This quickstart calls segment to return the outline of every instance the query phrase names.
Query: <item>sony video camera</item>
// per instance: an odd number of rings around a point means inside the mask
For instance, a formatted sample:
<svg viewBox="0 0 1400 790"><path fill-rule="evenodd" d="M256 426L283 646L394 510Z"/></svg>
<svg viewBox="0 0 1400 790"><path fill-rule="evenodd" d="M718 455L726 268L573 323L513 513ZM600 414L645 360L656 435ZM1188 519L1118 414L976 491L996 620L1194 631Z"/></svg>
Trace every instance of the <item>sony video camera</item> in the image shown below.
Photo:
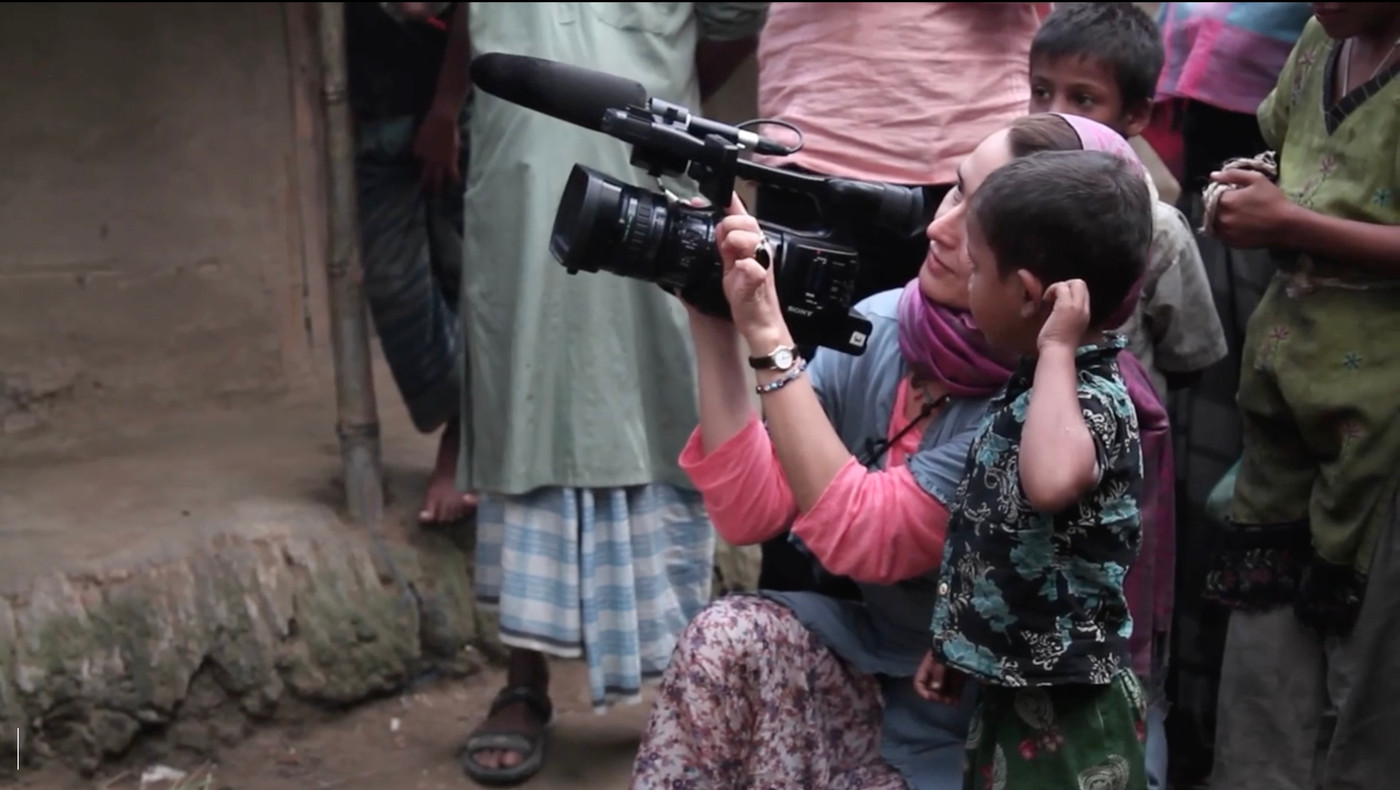
<svg viewBox="0 0 1400 790"><path fill-rule="evenodd" d="M724 217L738 176L811 196L820 208L827 227L817 232L801 232L760 221L772 253L760 249L759 263L773 269L778 298L794 341L858 355L864 352L872 324L851 307L859 262L850 231L859 224L880 227L905 236L920 233L930 214L919 189L866 181L820 177L761 165L739 158L743 151L786 156L801 148L785 146L743 128L772 121L755 121L736 127L695 116L682 107L650 97L638 82L539 58L490 53L475 57L470 70L475 87L509 102L612 136L633 146L631 163L654 177L689 175L711 205L703 208L627 183L582 165L575 165L559 203L550 243L551 252L570 273L603 271L660 285L708 315L731 318L721 285L723 270L716 243L715 225Z"/></svg>

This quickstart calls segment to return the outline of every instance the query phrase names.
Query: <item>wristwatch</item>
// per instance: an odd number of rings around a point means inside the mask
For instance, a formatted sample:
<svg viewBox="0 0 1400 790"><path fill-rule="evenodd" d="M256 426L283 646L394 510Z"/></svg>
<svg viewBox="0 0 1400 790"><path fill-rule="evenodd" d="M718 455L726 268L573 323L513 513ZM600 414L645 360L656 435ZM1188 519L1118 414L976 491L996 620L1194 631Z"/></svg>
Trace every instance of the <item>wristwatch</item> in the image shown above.
<svg viewBox="0 0 1400 790"><path fill-rule="evenodd" d="M756 370L773 370L781 372L786 372L795 364L797 357L796 353L797 349L791 346L779 346L767 355L749 358L749 365Z"/></svg>

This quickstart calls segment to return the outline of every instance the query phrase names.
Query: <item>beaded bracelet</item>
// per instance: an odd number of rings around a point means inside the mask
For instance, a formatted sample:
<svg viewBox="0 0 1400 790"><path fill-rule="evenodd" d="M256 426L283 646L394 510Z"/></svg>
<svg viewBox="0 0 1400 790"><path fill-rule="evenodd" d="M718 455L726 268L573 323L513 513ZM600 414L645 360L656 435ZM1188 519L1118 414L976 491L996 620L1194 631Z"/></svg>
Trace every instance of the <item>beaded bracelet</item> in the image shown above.
<svg viewBox="0 0 1400 790"><path fill-rule="evenodd" d="M799 359L796 364L781 377L767 384L759 385L755 387L756 392L760 395L768 394L779 390L800 376L807 369L807 363L805 359Z"/></svg>

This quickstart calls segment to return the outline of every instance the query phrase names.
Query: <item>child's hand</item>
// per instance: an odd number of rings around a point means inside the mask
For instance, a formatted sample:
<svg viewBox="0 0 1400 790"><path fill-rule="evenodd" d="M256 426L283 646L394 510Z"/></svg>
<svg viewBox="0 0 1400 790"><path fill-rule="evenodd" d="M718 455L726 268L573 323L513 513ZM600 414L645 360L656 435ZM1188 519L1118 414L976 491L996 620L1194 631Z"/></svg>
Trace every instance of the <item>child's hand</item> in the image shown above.
<svg viewBox="0 0 1400 790"><path fill-rule="evenodd" d="M965 677L961 672L951 669L936 659L931 649L922 660L914 678L915 689L919 696L928 701L956 707L961 699Z"/></svg>
<svg viewBox="0 0 1400 790"><path fill-rule="evenodd" d="M1079 346L1088 328L1090 309L1089 295L1084 280L1074 279L1053 284L1046 290L1042 302L1051 308L1051 313L1039 333L1037 348L1041 353L1054 346L1066 347L1072 351Z"/></svg>
<svg viewBox="0 0 1400 790"><path fill-rule="evenodd" d="M1213 181L1235 186L1222 194L1219 200L1213 232L1222 241L1235 248L1248 249L1287 245L1282 239L1289 229L1289 216L1298 207L1287 198L1283 191L1262 173L1245 169L1234 169L1210 174Z"/></svg>

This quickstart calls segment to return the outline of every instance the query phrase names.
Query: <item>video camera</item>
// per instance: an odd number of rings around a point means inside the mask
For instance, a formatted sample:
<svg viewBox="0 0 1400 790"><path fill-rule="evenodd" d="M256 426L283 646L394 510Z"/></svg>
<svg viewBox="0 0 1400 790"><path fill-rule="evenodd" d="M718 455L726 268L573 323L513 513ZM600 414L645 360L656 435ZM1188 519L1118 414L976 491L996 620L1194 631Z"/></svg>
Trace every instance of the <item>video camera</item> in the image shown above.
<svg viewBox="0 0 1400 790"><path fill-rule="evenodd" d="M550 243L551 254L571 273L603 271L660 285L708 315L732 318L721 287L723 271L716 244L716 223L725 216L737 177L812 196L825 223L820 231L799 231L760 221L772 253L761 249L756 259L773 270L778 298L794 340L800 345L818 345L854 355L863 354L872 324L851 307L859 265L850 229L863 223L906 235L919 234L929 215L922 190L882 183L808 175L739 159L743 151L786 156L800 150L800 130L785 123L763 120L732 126L693 115L688 109L648 96L644 87L634 81L549 60L491 52L474 58L470 71L475 87L503 100L608 135L633 145L631 164L655 177L685 175L695 180L710 206L702 208L622 181L579 164L573 168L557 210ZM789 148L744 128L763 123L786 126L799 135L799 145Z"/></svg>

